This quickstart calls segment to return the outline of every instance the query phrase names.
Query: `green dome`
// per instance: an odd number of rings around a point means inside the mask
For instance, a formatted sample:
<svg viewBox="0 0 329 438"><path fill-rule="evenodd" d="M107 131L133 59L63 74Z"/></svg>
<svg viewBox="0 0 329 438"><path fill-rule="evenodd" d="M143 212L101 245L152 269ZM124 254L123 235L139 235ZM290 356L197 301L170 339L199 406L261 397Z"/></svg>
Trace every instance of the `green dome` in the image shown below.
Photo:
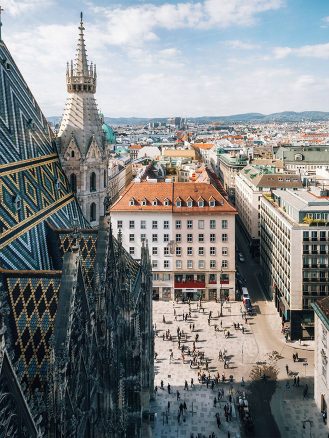
<svg viewBox="0 0 329 438"><path fill-rule="evenodd" d="M116 142L116 136L113 130L110 126L105 123L103 123L102 128L106 138L107 142L111 144L115 144Z"/></svg>

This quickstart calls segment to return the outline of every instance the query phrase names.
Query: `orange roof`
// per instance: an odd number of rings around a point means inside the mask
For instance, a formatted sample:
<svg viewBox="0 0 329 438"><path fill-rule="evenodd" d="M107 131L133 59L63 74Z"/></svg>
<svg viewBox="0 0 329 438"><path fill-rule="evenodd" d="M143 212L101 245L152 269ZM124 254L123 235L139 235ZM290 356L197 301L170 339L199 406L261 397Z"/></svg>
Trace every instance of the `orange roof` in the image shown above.
<svg viewBox="0 0 329 438"><path fill-rule="evenodd" d="M208 150L214 147L214 144L208 143L196 143L192 144L192 146L199 149Z"/></svg>
<svg viewBox="0 0 329 438"><path fill-rule="evenodd" d="M111 208L111 211L171 211L175 213L209 213L211 212L236 213L235 208L229 204L213 185L205 183L177 182L163 182L151 183L146 181L138 183L131 183ZM201 198L205 199L204 207L198 207L197 201ZM175 205L177 198L182 200L181 208ZM193 199L193 207L187 207L187 201ZM211 207L208 202L215 200L215 206ZM158 205L152 205L154 199L157 199ZM142 205L142 200L147 200L146 205ZM135 205L130 205L130 200L134 200ZM169 200L169 205L165 205L164 200Z"/></svg>
<svg viewBox="0 0 329 438"><path fill-rule="evenodd" d="M129 149L134 149L138 150L142 148L142 146L137 144L133 144L135 145L130 145Z"/></svg>

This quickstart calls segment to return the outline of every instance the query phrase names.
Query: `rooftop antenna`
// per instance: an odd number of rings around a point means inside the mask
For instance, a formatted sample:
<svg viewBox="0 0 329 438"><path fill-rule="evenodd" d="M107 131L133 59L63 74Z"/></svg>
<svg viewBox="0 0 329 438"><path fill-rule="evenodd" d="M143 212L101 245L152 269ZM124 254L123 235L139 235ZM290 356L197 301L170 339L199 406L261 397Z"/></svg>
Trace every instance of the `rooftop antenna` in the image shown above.
<svg viewBox="0 0 329 438"><path fill-rule="evenodd" d="M2 21L1 17L2 13L4 10L0 4L0 41L2 41L1 31L2 25Z"/></svg>

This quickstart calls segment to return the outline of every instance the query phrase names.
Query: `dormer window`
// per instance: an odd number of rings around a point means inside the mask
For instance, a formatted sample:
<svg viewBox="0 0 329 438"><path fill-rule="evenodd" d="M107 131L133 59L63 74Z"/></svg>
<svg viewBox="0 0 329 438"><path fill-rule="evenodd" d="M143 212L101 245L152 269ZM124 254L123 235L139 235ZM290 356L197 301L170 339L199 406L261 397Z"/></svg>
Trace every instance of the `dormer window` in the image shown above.
<svg viewBox="0 0 329 438"><path fill-rule="evenodd" d="M176 207L181 207L182 206L182 202L180 198L177 198L176 201Z"/></svg>
<svg viewBox="0 0 329 438"><path fill-rule="evenodd" d="M167 206L171 205L170 204L169 200L167 197L164 201L164 205Z"/></svg>
<svg viewBox="0 0 329 438"><path fill-rule="evenodd" d="M216 203L215 199L214 198L210 198L209 201L209 206L211 207L215 207Z"/></svg>
<svg viewBox="0 0 329 438"><path fill-rule="evenodd" d="M147 205L147 201L145 197L141 202L141 203L142 206L146 206Z"/></svg>
<svg viewBox="0 0 329 438"><path fill-rule="evenodd" d="M133 198L131 198L129 202L130 207L131 206L134 206L135 204L135 199Z"/></svg>
<svg viewBox="0 0 329 438"><path fill-rule="evenodd" d="M192 198L188 198L187 201L187 207L193 207L193 202Z"/></svg>
<svg viewBox="0 0 329 438"><path fill-rule="evenodd" d="M198 202L198 207L204 207L204 200L203 199L199 199Z"/></svg>
<svg viewBox="0 0 329 438"><path fill-rule="evenodd" d="M155 206L159 205L158 204L158 200L156 199L155 199L152 201L152 205Z"/></svg>

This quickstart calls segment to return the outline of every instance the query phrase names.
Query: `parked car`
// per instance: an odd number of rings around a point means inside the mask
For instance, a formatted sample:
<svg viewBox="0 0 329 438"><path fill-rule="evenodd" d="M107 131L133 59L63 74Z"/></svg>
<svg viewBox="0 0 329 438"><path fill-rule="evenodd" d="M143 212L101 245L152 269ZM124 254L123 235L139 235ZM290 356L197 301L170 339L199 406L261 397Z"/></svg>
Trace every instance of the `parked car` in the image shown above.
<svg viewBox="0 0 329 438"><path fill-rule="evenodd" d="M238 254L238 258L240 262L245 262L245 260L244 256L240 251Z"/></svg>

